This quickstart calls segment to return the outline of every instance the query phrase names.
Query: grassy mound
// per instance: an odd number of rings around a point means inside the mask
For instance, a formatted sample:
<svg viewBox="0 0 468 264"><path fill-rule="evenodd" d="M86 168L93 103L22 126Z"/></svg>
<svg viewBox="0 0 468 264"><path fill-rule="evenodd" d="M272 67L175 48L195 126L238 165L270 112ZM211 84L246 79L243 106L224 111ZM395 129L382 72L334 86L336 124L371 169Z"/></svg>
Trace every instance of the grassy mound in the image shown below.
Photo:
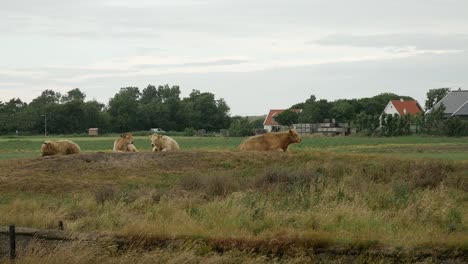
<svg viewBox="0 0 468 264"><path fill-rule="evenodd" d="M335 245L345 249L394 247L410 248L425 247L466 249L468 206L468 163L464 162L391 158L378 155L301 152L285 153L247 153L223 151L183 151L175 153L134 153L124 154L100 153L0 161L0 226L14 223L19 226L42 228L54 228L58 220L64 220L66 230L110 233L128 237L150 238L155 237L203 239L223 248L232 243L240 245L258 244L261 248L274 244L278 248L290 248L291 244L312 245Z"/></svg>

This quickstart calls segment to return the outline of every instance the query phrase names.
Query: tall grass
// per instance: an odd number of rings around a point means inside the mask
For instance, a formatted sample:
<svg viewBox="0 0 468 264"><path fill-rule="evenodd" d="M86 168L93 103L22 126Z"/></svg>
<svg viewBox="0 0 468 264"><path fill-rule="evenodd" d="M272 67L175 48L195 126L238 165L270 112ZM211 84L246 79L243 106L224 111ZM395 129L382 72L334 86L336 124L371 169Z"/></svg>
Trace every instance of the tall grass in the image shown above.
<svg viewBox="0 0 468 264"><path fill-rule="evenodd" d="M20 226L47 228L55 227L57 220L64 219L67 230L109 232L130 236L186 236L190 237L270 240L282 237L316 239L352 247L362 245L363 241L376 241L380 244L407 247L430 243L467 248L466 240L468 211L466 163L435 161L391 159L360 155L323 155L307 153L274 154L205 152L190 155L190 163L183 164L176 158L187 157L188 153L176 153L159 157L153 167L152 160L146 160L146 165L141 164L142 171L136 170L133 162L128 162L129 169L127 174L119 174L123 169L120 163L107 169L99 169L100 173L107 174L103 183L113 181L112 185L102 184L93 188L81 187L70 193L40 194L44 184L53 185L53 180L29 182L27 187L21 180L11 185L36 191L37 194L8 195L0 200L0 226L14 223ZM59 191L58 186L63 186L70 190L70 185L82 186L91 179L99 184L94 171L100 163L96 162L94 166L82 168L52 188ZM160 182L162 177L172 177L162 186L148 185L149 179ZM161 167L161 159L165 157L167 162L176 162L177 166ZM57 172L50 177L61 177Z"/></svg>

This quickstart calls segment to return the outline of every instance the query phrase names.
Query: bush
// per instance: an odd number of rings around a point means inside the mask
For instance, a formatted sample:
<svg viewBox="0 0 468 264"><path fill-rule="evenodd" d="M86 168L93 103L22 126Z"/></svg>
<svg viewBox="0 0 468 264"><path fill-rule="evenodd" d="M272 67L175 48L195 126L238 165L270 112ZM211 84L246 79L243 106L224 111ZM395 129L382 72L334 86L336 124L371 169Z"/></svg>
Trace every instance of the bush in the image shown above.
<svg viewBox="0 0 468 264"><path fill-rule="evenodd" d="M232 177L224 175L210 175L206 176L198 175L191 175L189 176L182 177L179 183L179 187L184 190L189 191L200 191L205 193L209 196L225 196L239 189L239 182Z"/></svg>
<svg viewBox="0 0 468 264"><path fill-rule="evenodd" d="M187 127L189 128L185 128L183 132L183 135L186 136L195 136L196 134L196 130L192 127Z"/></svg>
<svg viewBox="0 0 468 264"><path fill-rule="evenodd" d="M317 175L313 172L304 170L305 171L296 171L289 169L281 168L276 168L268 169L265 173L258 176L254 179L254 187L260 189L269 189L270 187L277 186L285 187L294 185L306 187L310 186L317 179Z"/></svg>
<svg viewBox="0 0 468 264"><path fill-rule="evenodd" d="M107 186L95 190L94 194L96 202L101 205L108 201L112 201L115 200L116 196L116 193L114 188Z"/></svg>
<svg viewBox="0 0 468 264"><path fill-rule="evenodd" d="M253 133L253 129L254 129L253 125L249 122L247 118L241 118L235 117L231 122L231 124L229 128L229 135L232 136L236 137L251 136Z"/></svg>
<svg viewBox="0 0 468 264"><path fill-rule="evenodd" d="M444 123L445 132L444 134L448 136L468 136L468 121L461 120L459 117L454 117L447 119Z"/></svg>

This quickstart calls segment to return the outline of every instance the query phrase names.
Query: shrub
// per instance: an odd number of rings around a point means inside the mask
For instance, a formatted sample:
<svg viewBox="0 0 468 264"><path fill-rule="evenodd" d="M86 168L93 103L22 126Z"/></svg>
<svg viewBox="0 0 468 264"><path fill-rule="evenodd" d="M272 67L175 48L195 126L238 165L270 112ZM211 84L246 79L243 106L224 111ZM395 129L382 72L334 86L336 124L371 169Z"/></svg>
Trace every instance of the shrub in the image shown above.
<svg viewBox="0 0 468 264"><path fill-rule="evenodd" d="M243 118L235 117L231 122L231 124L229 128L229 135L234 137L251 136L253 133L253 129L254 129L253 125L249 122L247 118Z"/></svg>
<svg viewBox="0 0 468 264"><path fill-rule="evenodd" d="M205 193L209 196L225 196L239 189L239 182L234 179L236 178L225 175L209 175L205 176L199 175L193 175L182 177L179 183L179 187L184 190L189 191L201 191Z"/></svg>
<svg viewBox="0 0 468 264"><path fill-rule="evenodd" d="M427 161L420 164L414 164L414 169L412 172L408 172L407 178L412 188L434 188L438 186L446 177L448 172L453 171L453 167L449 165L442 162Z"/></svg>
<svg viewBox="0 0 468 264"><path fill-rule="evenodd" d="M114 188L113 187L105 186L95 190L94 194L96 202L101 205L108 201L112 201L115 200L116 196L116 193Z"/></svg>
<svg viewBox="0 0 468 264"><path fill-rule="evenodd" d="M445 133L444 134L448 136L468 136L468 122L461 119L457 117L453 117L448 119L444 122Z"/></svg>
<svg viewBox="0 0 468 264"><path fill-rule="evenodd" d="M316 173L311 171L305 170L296 171L289 169L277 167L268 169L262 174L254 178L253 182L254 188L261 189L270 189L271 187L278 186L282 187L283 189L294 186L301 187L308 187L312 184L318 179Z"/></svg>
<svg viewBox="0 0 468 264"><path fill-rule="evenodd" d="M183 134L185 136L195 136L196 134L196 130L192 127L187 127L189 128L185 128Z"/></svg>

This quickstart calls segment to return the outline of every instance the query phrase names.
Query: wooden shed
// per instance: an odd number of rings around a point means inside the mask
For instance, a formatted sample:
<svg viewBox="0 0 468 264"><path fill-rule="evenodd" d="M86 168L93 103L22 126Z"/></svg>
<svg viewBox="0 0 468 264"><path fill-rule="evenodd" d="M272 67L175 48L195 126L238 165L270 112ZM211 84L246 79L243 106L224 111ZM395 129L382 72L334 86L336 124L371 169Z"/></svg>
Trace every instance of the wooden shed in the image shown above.
<svg viewBox="0 0 468 264"><path fill-rule="evenodd" d="M88 131L88 135L91 136L98 136L98 128L89 128Z"/></svg>

